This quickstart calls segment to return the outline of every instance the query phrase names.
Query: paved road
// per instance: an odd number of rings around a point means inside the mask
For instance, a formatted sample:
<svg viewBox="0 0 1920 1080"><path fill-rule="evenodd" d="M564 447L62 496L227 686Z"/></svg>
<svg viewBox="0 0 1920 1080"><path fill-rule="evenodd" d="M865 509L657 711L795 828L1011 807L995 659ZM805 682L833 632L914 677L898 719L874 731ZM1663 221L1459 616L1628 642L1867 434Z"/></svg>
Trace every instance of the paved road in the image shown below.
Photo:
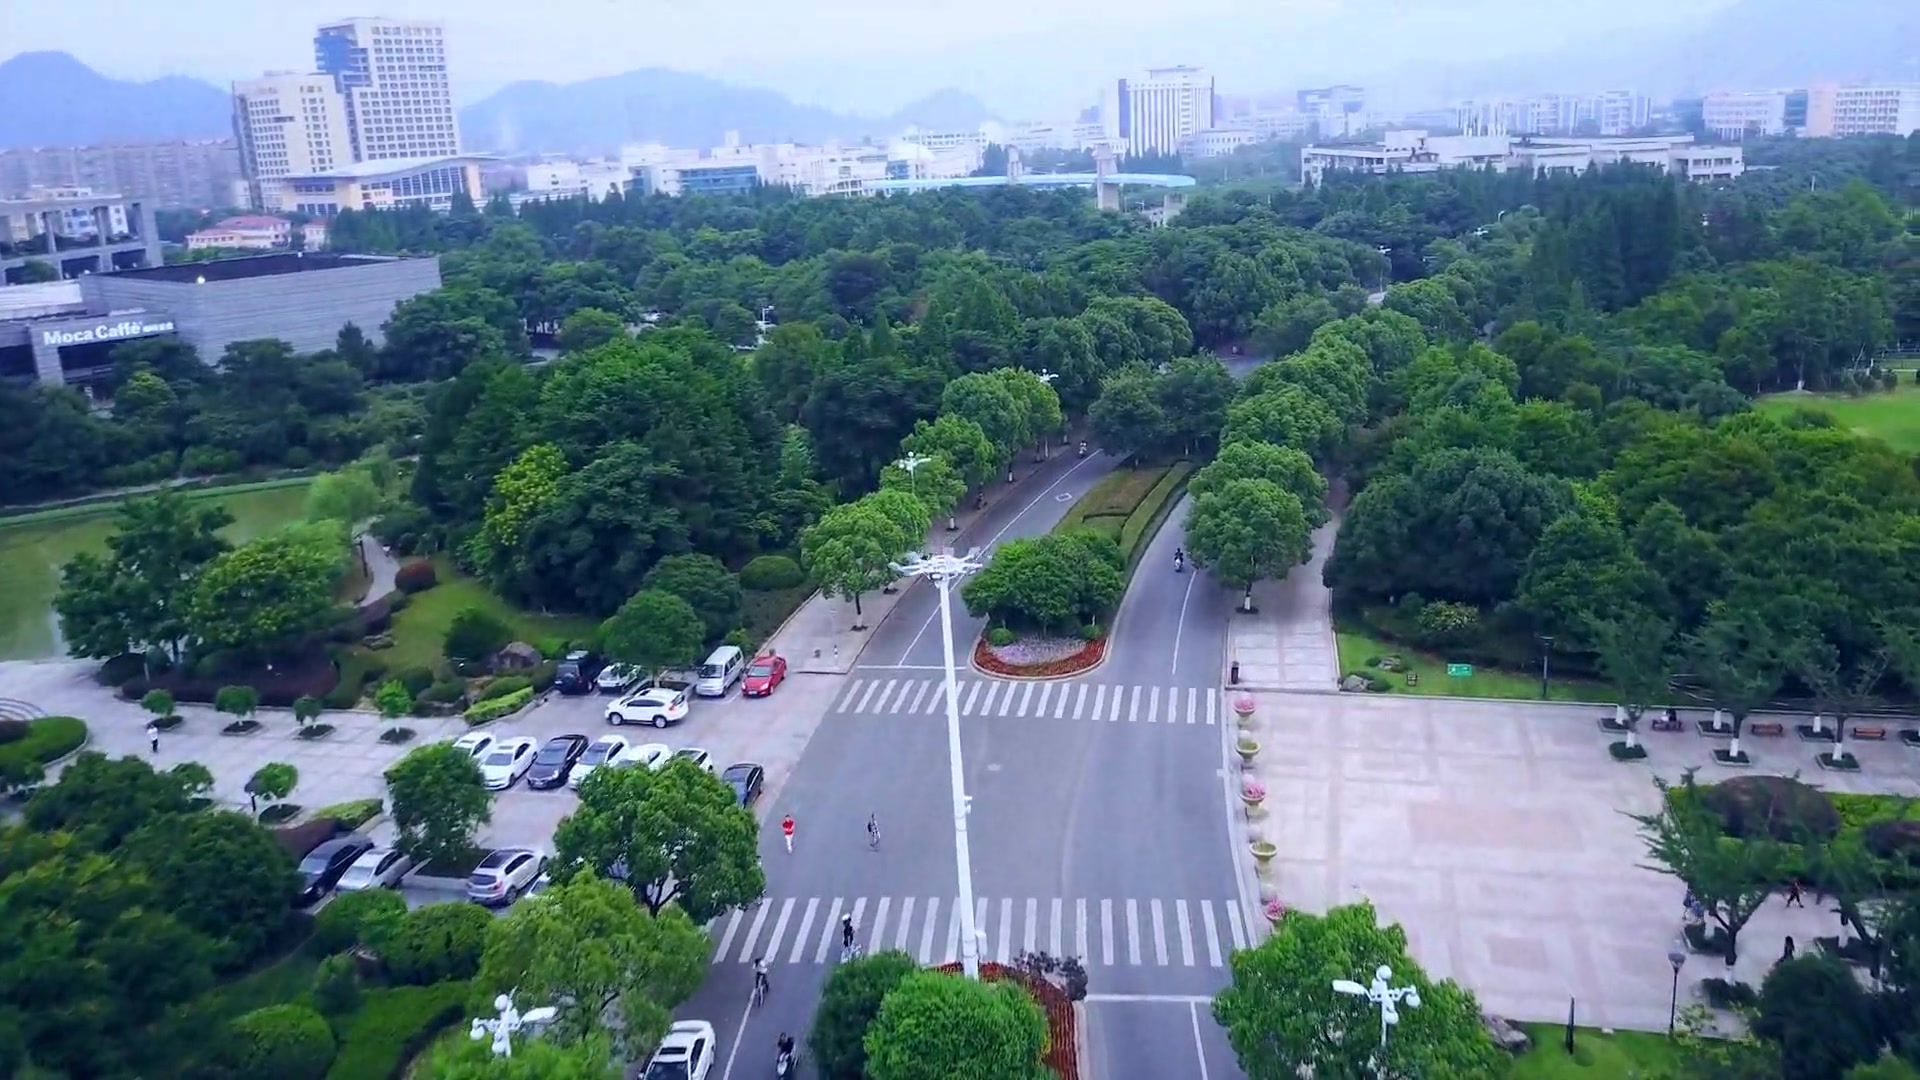
<svg viewBox="0 0 1920 1080"><path fill-rule="evenodd" d="M1228 622L1236 598L1233 592L1193 565L1176 574L1173 565L1173 553L1184 545L1184 526L1192 501L1184 496L1144 553L1114 623L1108 662L1089 677L1101 681L1164 681L1187 686L1217 686L1221 683Z"/></svg>

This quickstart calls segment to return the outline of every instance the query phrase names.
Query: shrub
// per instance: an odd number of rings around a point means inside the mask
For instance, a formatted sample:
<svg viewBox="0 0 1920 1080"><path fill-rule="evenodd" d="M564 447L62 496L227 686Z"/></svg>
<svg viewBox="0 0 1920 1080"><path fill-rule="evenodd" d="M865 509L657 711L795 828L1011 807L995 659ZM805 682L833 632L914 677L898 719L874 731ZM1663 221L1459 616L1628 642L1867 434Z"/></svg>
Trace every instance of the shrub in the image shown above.
<svg viewBox="0 0 1920 1080"><path fill-rule="evenodd" d="M1102 635L1102 627L1096 622L1089 622L1079 627L1079 635L1082 640L1088 642L1099 640Z"/></svg>
<svg viewBox="0 0 1920 1080"><path fill-rule="evenodd" d="M511 641L512 630L501 619L481 609L469 607L457 613L450 624L444 643L444 653L451 658L470 661L481 661L494 654Z"/></svg>
<svg viewBox="0 0 1920 1080"><path fill-rule="evenodd" d="M1920 863L1920 821L1908 820L1883 820L1868 823L1862 831L1862 839L1868 851L1876 857L1912 866Z"/></svg>
<svg viewBox="0 0 1920 1080"><path fill-rule="evenodd" d="M385 889L368 889L355 892L342 893L315 915L313 936L310 940L310 949L318 955L332 955L362 944L376 947L385 932L396 929L408 913L405 900L398 893Z"/></svg>
<svg viewBox="0 0 1920 1080"><path fill-rule="evenodd" d="M1743 839L1764 837L1791 842L1829 839L1838 833L1842 819L1827 795L1798 780L1777 776L1744 776L1698 789L1704 805L1719 815L1729 836Z"/></svg>
<svg viewBox="0 0 1920 1080"><path fill-rule="evenodd" d="M1106 644L1104 639L1088 643L1083 649L1069 656L1036 664L1014 664L1000 659L982 642L976 644L973 658L975 666L992 674L1017 677L1046 677L1079 674L1097 666L1103 657Z"/></svg>
<svg viewBox="0 0 1920 1080"><path fill-rule="evenodd" d="M530 686L515 691L504 696L479 702L469 707L464 713L464 717L469 724L478 724L492 721L518 710L531 702L534 692Z"/></svg>
<svg viewBox="0 0 1920 1080"><path fill-rule="evenodd" d="M547 660L536 666L531 673L531 686L538 693L543 693L551 688L556 676L557 664L554 660Z"/></svg>
<svg viewBox="0 0 1920 1080"><path fill-rule="evenodd" d="M409 666L396 672L393 677L403 685L411 695L419 695L434 685L435 677L431 669L424 666Z"/></svg>
<svg viewBox="0 0 1920 1080"><path fill-rule="evenodd" d="M1758 1003L1759 996L1756 990L1749 984L1711 976L1701 982L1702 993L1712 1007L1727 1010L1752 1007Z"/></svg>
<svg viewBox="0 0 1920 1080"><path fill-rule="evenodd" d="M794 559L783 555L761 555L752 560L740 571L739 580L741 588L752 591L775 591L798 587L806 581L804 571Z"/></svg>
<svg viewBox="0 0 1920 1080"><path fill-rule="evenodd" d="M103 685L118 686L130 680L146 675L146 658L140 653L125 653L113 657L105 661L95 674L96 680Z"/></svg>
<svg viewBox="0 0 1920 1080"><path fill-rule="evenodd" d="M343 955L334 955L322 960L315 972L312 988L312 998L315 1008L324 1015L331 1017L342 1017L360 1007L362 996L353 958Z"/></svg>
<svg viewBox="0 0 1920 1080"><path fill-rule="evenodd" d="M328 1075L329 1080L361 1080L397 1077L441 1031L462 1018L469 985L463 981L449 981L430 986L403 986L366 992L361 1009L346 1023L340 1053Z"/></svg>
<svg viewBox="0 0 1920 1080"><path fill-rule="evenodd" d="M288 708L301 696L314 696L326 700L341 680L328 656L318 648L301 649L294 657L276 663L271 671L263 668L234 671L229 675L214 674L203 677L186 668L158 672L152 678L136 677L121 685L117 693L124 701L138 702L152 689L167 689L181 703L213 704L220 689L238 683L251 687L258 693L258 705L270 707Z"/></svg>
<svg viewBox="0 0 1920 1080"><path fill-rule="evenodd" d="M338 1047L326 1019L306 1005L270 1005L241 1016L230 1022L224 1059L244 1077L272 1077L276 1080L323 1080L332 1064Z"/></svg>
<svg viewBox="0 0 1920 1080"><path fill-rule="evenodd" d="M426 560L416 560L402 565L395 573L395 586L404 594L417 593L434 587L437 583L437 574L432 563Z"/></svg>
<svg viewBox="0 0 1920 1080"><path fill-rule="evenodd" d="M7 767L19 764L46 765L79 749L87 740L88 730L85 722L74 717L50 716L24 722L25 731L17 738L0 745L0 774L5 774Z"/></svg>
<svg viewBox="0 0 1920 1080"><path fill-rule="evenodd" d="M466 687L462 682L451 680L437 681L417 696L420 701L441 704L451 704L459 701L466 695Z"/></svg>
<svg viewBox="0 0 1920 1080"><path fill-rule="evenodd" d="M1422 643L1434 646L1443 646L1471 638L1479 628L1480 616L1479 610L1471 605L1442 601L1435 601L1421 606L1416 622Z"/></svg>
<svg viewBox="0 0 1920 1080"><path fill-rule="evenodd" d="M884 951L834 966L822 991L808 1038L808 1049L821 1076L831 1078L865 1076L866 1056L863 1040L880 1009L883 998L918 967L912 957L900 951Z"/></svg>
<svg viewBox="0 0 1920 1080"><path fill-rule="evenodd" d="M376 947L395 982L425 986L451 979L470 979L478 970L481 955L494 919L486 909L463 901L429 905L407 913L390 932L381 935Z"/></svg>
<svg viewBox="0 0 1920 1080"><path fill-rule="evenodd" d="M381 799L371 798L338 803L314 810L313 818L330 818L349 828L357 828L376 817L383 811Z"/></svg>
<svg viewBox="0 0 1920 1080"><path fill-rule="evenodd" d="M1013 644L1016 639L1016 634L1011 629L1001 626L997 626L990 629L987 634L988 643L995 647L1004 647Z"/></svg>
<svg viewBox="0 0 1920 1080"><path fill-rule="evenodd" d="M8 719L0 719L0 746L7 745L24 739L32 728L28 720Z"/></svg>
<svg viewBox="0 0 1920 1080"><path fill-rule="evenodd" d="M508 675L492 680L477 694L476 701L482 702L497 699L532 687L532 681L529 677Z"/></svg>

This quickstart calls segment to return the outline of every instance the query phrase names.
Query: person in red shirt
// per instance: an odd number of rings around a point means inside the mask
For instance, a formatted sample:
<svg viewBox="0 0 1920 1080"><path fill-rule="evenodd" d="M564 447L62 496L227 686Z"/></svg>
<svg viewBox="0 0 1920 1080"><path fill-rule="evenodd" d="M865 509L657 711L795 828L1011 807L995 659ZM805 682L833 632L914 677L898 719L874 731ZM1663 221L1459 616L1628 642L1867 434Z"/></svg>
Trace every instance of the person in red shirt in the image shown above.
<svg viewBox="0 0 1920 1080"><path fill-rule="evenodd" d="M793 851L795 824L793 817L789 814L783 818L781 826L788 854Z"/></svg>

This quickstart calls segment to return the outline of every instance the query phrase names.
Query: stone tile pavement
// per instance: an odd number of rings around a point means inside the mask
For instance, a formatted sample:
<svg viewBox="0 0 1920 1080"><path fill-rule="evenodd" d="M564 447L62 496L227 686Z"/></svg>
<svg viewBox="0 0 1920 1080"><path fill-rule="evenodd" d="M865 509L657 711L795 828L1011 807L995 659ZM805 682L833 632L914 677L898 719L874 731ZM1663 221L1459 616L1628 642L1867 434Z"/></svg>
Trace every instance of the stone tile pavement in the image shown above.
<svg viewBox="0 0 1920 1080"><path fill-rule="evenodd" d="M1339 528L1338 516L1313 534L1313 554L1308 563L1294 568L1283 581L1257 583L1254 589L1255 614L1236 613L1229 622L1228 661L1239 665L1239 686L1249 689L1331 693L1337 689L1340 674L1331 610L1331 592L1322 585L1322 572Z"/></svg>
<svg viewBox="0 0 1920 1080"><path fill-rule="evenodd" d="M1261 745L1253 770L1270 794L1250 826L1279 847L1269 878L1283 904L1315 910L1370 897L1384 918L1404 925L1414 954L1435 975L1454 977L1475 991L1488 1010L1522 1020L1563 1021L1573 997L1582 1023L1653 1030L1665 1027L1671 972L1665 955L1678 934L1684 889L1676 880L1642 867L1645 849L1627 812L1648 812L1657 804L1654 775L1675 779L1690 766L1707 782L1745 773L1708 763L1715 742L1693 734L1648 734L1649 760L1628 765L1611 760L1595 706L1445 699L1258 693L1253 736ZM1746 739L1759 771L1794 774L1830 790L1920 795L1920 754L1894 743L1853 745L1864 766L1859 774L1826 773L1813 764L1814 746L1789 739ZM1811 900L1805 911L1769 904L1744 931L1736 977L1757 982L1779 955L1786 934L1803 948L1838 931L1838 918ZM1721 961L1695 956L1681 973L1683 1002L1704 977L1725 974Z"/></svg>

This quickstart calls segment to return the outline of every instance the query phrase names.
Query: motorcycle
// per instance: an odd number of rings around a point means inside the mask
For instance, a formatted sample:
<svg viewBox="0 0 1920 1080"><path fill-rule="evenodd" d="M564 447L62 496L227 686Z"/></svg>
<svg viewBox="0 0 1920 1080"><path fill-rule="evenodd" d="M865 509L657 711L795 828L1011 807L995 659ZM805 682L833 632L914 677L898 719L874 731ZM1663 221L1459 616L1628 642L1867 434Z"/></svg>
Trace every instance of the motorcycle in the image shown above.
<svg viewBox="0 0 1920 1080"><path fill-rule="evenodd" d="M776 1057L776 1077L780 1080L788 1080L793 1074L794 1057L791 1053L784 1051L779 1051Z"/></svg>
<svg viewBox="0 0 1920 1080"><path fill-rule="evenodd" d="M1087 457L1088 449L1086 441L1079 441L1077 451L1077 456L1082 458Z"/></svg>
<svg viewBox="0 0 1920 1080"><path fill-rule="evenodd" d="M1174 562L1176 573L1180 573L1184 571L1184 557L1182 556L1176 555Z"/></svg>

